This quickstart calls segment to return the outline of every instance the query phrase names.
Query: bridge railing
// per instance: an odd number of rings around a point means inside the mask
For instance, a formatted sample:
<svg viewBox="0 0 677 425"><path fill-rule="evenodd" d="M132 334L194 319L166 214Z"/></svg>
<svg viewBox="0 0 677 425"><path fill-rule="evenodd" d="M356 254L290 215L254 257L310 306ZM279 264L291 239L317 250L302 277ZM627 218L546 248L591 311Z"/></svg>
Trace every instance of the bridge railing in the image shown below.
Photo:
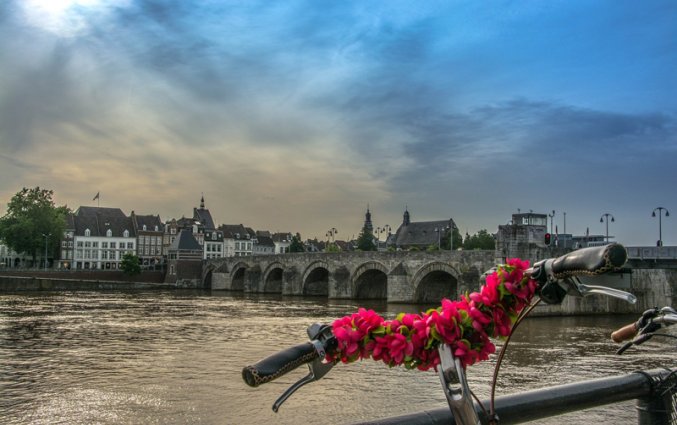
<svg viewBox="0 0 677 425"><path fill-rule="evenodd" d="M501 425L521 423L630 400L637 400L638 425L661 424L677 424L677 369L655 369L657 370L642 371L620 376L609 377L550 387L496 398L495 407ZM376 425L428 425L455 424L454 418L447 407L367 422ZM484 424L488 419L477 405L475 406ZM483 405L488 406L488 401L484 400Z"/></svg>
<svg viewBox="0 0 677 425"><path fill-rule="evenodd" d="M629 259L639 259L643 260L650 259L677 259L677 246L664 246L660 247L648 246L641 246L639 247L626 247Z"/></svg>

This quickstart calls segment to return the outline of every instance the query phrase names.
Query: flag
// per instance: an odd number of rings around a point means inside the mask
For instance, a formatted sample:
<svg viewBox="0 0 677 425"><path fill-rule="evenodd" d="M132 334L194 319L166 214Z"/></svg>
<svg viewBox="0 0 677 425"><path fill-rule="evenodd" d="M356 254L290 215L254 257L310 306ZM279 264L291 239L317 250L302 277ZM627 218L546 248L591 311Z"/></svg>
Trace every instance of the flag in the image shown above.
<svg viewBox="0 0 677 425"><path fill-rule="evenodd" d="M98 191L97 193L93 199L93 201L99 199L100 194Z"/></svg>

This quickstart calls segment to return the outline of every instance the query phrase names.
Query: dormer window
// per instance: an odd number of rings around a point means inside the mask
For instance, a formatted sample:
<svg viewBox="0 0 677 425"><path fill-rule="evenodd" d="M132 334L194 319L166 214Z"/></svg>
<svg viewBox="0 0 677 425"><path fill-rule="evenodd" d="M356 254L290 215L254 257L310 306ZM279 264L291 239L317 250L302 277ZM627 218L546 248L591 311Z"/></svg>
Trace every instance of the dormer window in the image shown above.
<svg viewBox="0 0 677 425"><path fill-rule="evenodd" d="M157 231L155 232L159 231L159 229L157 225L154 226L154 231Z"/></svg>
<svg viewBox="0 0 677 425"><path fill-rule="evenodd" d="M90 229L85 229L84 235L85 237L89 237L91 236L91 232Z"/></svg>
<svg viewBox="0 0 677 425"><path fill-rule="evenodd" d="M212 234L212 240L216 240L217 238L217 234L218 233L214 232Z"/></svg>
<svg viewBox="0 0 677 425"><path fill-rule="evenodd" d="M123 237L127 238L128 236L129 238L129 231L125 229L123 232Z"/></svg>
<svg viewBox="0 0 677 425"><path fill-rule="evenodd" d="M106 232L106 236L108 237L112 237L112 230L110 229L109 228Z"/></svg>
<svg viewBox="0 0 677 425"><path fill-rule="evenodd" d="M147 226L145 224L142 226L142 230L145 231L147 230Z"/></svg>

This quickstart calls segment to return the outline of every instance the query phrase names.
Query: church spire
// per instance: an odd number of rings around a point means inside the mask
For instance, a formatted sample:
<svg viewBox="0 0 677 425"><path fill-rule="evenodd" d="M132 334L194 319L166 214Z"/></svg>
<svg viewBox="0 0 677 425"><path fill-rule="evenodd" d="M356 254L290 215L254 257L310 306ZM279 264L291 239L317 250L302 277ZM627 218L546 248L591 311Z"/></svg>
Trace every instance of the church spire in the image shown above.
<svg viewBox="0 0 677 425"><path fill-rule="evenodd" d="M405 211L403 217L403 224L404 226L408 226L410 223L410 215L408 211L408 206L405 206Z"/></svg>
<svg viewBox="0 0 677 425"><path fill-rule="evenodd" d="M205 208L204 195L203 193L202 193L200 205L200 208L203 209Z"/></svg>
<svg viewBox="0 0 677 425"><path fill-rule="evenodd" d="M371 219L371 215L369 207L369 205L368 204L367 209L365 216L365 220L364 227L370 231L371 232L373 232L373 225Z"/></svg>

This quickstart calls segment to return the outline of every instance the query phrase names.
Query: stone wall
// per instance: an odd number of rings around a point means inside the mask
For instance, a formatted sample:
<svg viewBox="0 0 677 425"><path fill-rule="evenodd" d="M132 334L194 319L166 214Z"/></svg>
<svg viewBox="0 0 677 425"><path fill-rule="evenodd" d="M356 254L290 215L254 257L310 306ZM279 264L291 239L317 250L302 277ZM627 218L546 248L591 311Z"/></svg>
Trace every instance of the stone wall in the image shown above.
<svg viewBox="0 0 677 425"><path fill-rule="evenodd" d="M172 289L192 289L199 288L199 286L187 284L169 284L159 283L124 281L91 280L73 279L63 279L43 277L1 276L0 277L0 292L48 291L116 291Z"/></svg>

